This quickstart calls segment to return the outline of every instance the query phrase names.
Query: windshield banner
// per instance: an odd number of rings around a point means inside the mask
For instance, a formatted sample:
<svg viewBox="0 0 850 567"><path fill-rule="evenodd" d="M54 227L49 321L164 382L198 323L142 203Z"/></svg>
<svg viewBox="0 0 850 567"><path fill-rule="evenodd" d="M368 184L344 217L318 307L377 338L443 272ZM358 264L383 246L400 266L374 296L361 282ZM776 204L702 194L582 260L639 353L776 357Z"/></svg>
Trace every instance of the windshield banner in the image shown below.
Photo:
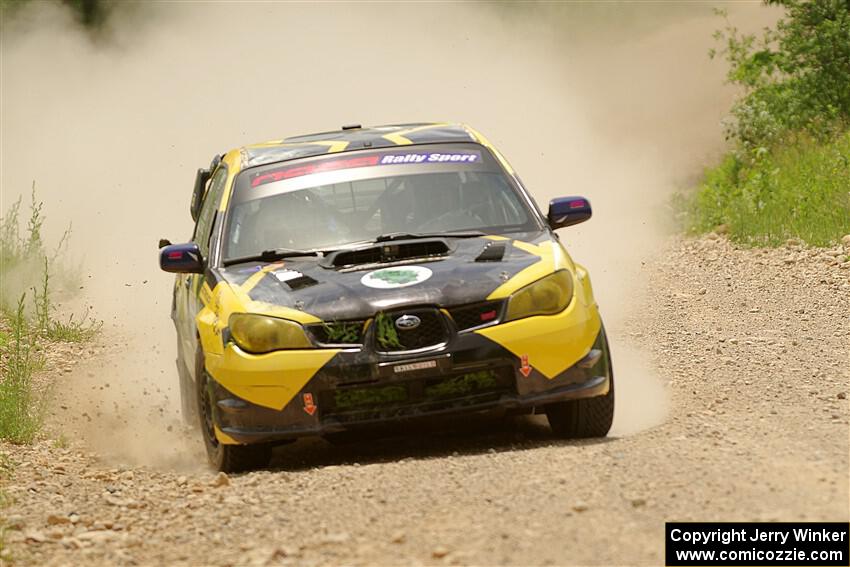
<svg viewBox="0 0 850 567"><path fill-rule="evenodd" d="M256 173L251 179L251 187L257 187L265 184L313 174L344 169L383 165L402 165L407 164L416 165L453 163L464 164L481 163L481 155L479 151L471 150L467 151L419 152L386 152L354 157L330 159L305 164L284 166L276 169Z"/></svg>

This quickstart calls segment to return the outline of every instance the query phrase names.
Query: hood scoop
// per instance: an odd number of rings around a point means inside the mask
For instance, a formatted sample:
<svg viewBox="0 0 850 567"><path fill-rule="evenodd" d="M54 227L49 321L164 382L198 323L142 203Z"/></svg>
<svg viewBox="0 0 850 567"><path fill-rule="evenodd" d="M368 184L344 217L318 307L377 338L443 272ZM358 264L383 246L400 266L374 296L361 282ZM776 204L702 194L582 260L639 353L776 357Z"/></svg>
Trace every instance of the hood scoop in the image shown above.
<svg viewBox="0 0 850 567"><path fill-rule="evenodd" d="M508 243L504 241L488 242L479 255L475 258L475 262L499 262L503 260Z"/></svg>
<svg viewBox="0 0 850 567"><path fill-rule="evenodd" d="M445 256L449 251L449 247L445 240L437 238L438 239L425 239L401 243L392 243L378 244L367 247L350 250L341 250L325 256L320 262L323 267L338 268L395 262L401 260L427 258Z"/></svg>

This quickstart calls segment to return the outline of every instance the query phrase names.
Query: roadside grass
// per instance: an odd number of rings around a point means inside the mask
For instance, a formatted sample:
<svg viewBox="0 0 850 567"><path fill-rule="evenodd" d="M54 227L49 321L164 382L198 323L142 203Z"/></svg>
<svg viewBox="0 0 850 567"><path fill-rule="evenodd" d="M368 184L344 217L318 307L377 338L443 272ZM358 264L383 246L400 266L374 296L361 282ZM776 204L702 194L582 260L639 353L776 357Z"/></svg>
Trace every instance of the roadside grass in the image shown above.
<svg viewBox="0 0 850 567"><path fill-rule="evenodd" d="M64 320L59 319L51 299L53 274L70 235L70 226L64 233L58 245L51 254L46 253L42 236L42 228L44 224L43 203L37 200L33 184L31 205L24 235L20 235L21 198L12 204L0 221L0 279L3 283L0 298L0 395L0 438L18 444L31 443L41 430L46 411L49 389L35 387L34 375L45 367L44 352L52 342L84 342L90 340L100 331L102 323L92 319L87 311L75 321L73 313ZM12 303L11 292L18 294ZM31 309L28 301L28 292L32 301Z"/></svg>
<svg viewBox="0 0 850 567"><path fill-rule="evenodd" d="M51 341L68 342L85 342L92 339L102 328L102 322L90 318L88 308L78 320L74 320L75 314L71 312L66 323L54 317L50 297L50 276L48 260L45 256L44 260L41 280L39 288L33 288L35 311L35 320L37 332L45 338Z"/></svg>
<svg viewBox="0 0 850 567"><path fill-rule="evenodd" d="M789 239L797 239L813 246L827 246L837 243L843 235L850 234L850 130L831 140L822 143L800 133L769 150L759 151L748 164L733 153L728 154L719 165L706 171L702 182L695 192L676 198L687 231L693 234L715 231L727 233L731 240L747 246L775 246L783 244Z"/></svg>
<svg viewBox="0 0 850 567"><path fill-rule="evenodd" d="M66 437L63 433L59 433L57 437L53 441L53 447L59 449L65 449L70 446L70 442L67 436Z"/></svg>
<svg viewBox="0 0 850 567"><path fill-rule="evenodd" d="M24 304L25 296L21 296L15 314L6 320L10 326L10 339L4 348L3 357L3 377L0 383L0 437L15 443L28 443L32 441L39 430L43 420L44 398L40 398L33 385L33 375L44 366L44 359L37 347L38 334L31 329L24 314Z"/></svg>
<svg viewBox="0 0 850 567"><path fill-rule="evenodd" d="M0 565L4 561L11 559L9 555L9 550L6 544L5 539L7 528L6 523L4 519L4 515L0 515ZM7 455L0 453L0 481L4 480L11 474L12 466ZM11 498L0 488L0 510L2 510L11 504Z"/></svg>

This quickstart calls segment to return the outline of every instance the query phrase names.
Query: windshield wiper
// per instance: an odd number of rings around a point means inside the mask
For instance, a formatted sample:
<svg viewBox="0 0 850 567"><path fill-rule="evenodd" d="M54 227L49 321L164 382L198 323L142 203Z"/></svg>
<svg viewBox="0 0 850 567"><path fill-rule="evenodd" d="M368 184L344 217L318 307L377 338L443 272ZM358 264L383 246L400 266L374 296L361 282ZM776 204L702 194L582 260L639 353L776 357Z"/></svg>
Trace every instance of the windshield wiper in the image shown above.
<svg viewBox="0 0 850 567"><path fill-rule="evenodd" d="M259 254L229 259L223 261L223 265L226 266L253 261L262 261L269 262L285 258L298 257L317 256L326 254L326 252L318 250L303 250L284 248L278 248L263 251Z"/></svg>
<svg viewBox="0 0 850 567"><path fill-rule="evenodd" d="M485 232L477 231L460 231L456 232L432 233L414 233L398 232L383 234L376 237L372 242L379 243L399 240L418 239L446 237L447 238L472 238L486 236Z"/></svg>

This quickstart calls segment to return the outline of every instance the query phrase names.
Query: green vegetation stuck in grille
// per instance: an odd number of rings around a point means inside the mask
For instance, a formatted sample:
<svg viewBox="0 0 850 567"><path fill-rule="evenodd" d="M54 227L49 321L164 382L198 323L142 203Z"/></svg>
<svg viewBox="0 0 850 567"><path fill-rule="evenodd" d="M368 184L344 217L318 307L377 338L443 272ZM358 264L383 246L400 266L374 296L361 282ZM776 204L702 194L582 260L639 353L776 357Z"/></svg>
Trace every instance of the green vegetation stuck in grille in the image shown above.
<svg viewBox="0 0 850 567"><path fill-rule="evenodd" d="M484 370L457 376L426 386L425 391L425 398L429 400L455 398L478 392L489 391L496 389L498 384L496 373L489 370Z"/></svg>
<svg viewBox="0 0 850 567"><path fill-rule="evenodd" d="M343 344L357 343L361 340L363 324L358 322L353 323L347 322L332 322L330 323L323 323L323 328L328 342Z"/></svg>
<svg viewBox="0 0 850 567"><path fill-rule="evenodd" d="M391 349L389 348L399 349L403 348L391 318L384 313L380 313L375 317L376 333L376 339L381 347L385 349Z"/></svg>
<svg viewBox="0 0 850 567"><path fill-rule="evenodd" d="M379 388L369 388L337 390L335 393L335 404L337 409L342 410L395 403L407 400L408 395L407 390L404 386L398 385L393 385Z"/></svg>
<svg viewBox="0 0 850 567"><path fill-rule="evenodd" d="M426 402L462 398L470 395L498 390L499 385L497 373L488 369L442 379L433 380L425 384L423 393L419 396L409 394L409 384L396 384L378 387L342 389L334 391L334 401L336 409L342 411L410 402L422 401Z"/></svg>

